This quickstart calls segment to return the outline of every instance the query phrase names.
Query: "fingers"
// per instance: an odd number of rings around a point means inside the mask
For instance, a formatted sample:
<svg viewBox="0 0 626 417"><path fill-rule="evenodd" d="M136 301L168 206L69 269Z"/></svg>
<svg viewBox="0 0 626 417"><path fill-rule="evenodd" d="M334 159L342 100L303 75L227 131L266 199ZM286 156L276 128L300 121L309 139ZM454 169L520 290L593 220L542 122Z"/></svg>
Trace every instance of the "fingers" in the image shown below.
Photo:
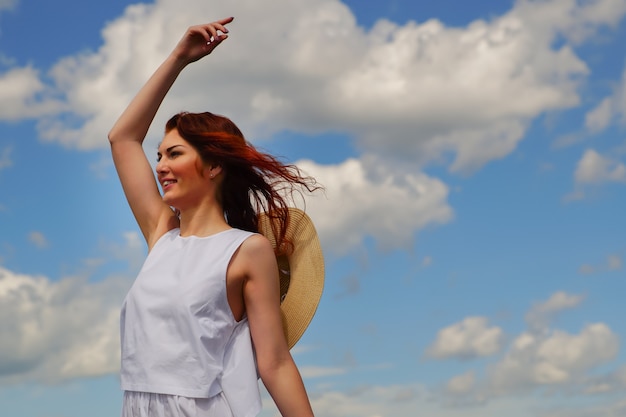
<svg viewBox="0 0 626 417"><path fill-rule="evenodd" d="M225 25L233 21L234 17L228 17L217 21L206 24L196 26L189 28L193 31L196 31L201 33L208 43L210 43L219 40L221 41L227 38L228 29Z"/></svg>
<svg viewBox="0 0 626 417"><path fill-rule="evenodd" d="M209 54L222 42L228 38L228 30L226 25L233 21L233 17L229 17L205 24L190 26L183 37L178 43L176 48L173 52L177 58L181 59L187 63L194 62Z"/></svg>

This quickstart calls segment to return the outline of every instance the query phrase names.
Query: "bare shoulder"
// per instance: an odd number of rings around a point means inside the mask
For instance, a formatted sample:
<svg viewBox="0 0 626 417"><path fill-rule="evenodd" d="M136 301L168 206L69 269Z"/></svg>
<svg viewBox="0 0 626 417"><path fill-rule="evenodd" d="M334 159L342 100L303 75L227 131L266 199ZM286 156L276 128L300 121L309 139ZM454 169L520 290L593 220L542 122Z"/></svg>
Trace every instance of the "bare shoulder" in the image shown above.
<svg viewBox="0 0 626 417"><path fill-rule="evenodd" d="M273 271L277 267L276 260L271 242L264 236L260 234L254 234L247 238L241 245L233 257L229 270L235 274L250 279L258 275Z"/></svg>
<svg viewBox="0 0 626 417"><path fill-rule="evenodd" d="M240 252L247 261L258 262L267 259L274 260L274 251L271 242L264 236L260 234L254 234L243 242L240 248Z"/></svg>

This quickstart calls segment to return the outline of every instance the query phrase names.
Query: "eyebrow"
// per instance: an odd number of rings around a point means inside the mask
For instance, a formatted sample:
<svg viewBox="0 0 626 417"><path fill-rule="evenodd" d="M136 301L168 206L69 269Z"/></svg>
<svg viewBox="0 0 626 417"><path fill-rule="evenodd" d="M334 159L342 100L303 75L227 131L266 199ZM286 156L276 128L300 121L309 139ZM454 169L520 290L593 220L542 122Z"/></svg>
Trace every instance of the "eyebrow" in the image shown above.
<svg viewBox="0 0 626 417"><path fill-rule="evenodd" d="M176 144L172 146L171 146L164 151L167 153L168 153L173 149L180 146L184 146L181 144ZM161 152L157 150L157 155L161 155Z"/></svg>

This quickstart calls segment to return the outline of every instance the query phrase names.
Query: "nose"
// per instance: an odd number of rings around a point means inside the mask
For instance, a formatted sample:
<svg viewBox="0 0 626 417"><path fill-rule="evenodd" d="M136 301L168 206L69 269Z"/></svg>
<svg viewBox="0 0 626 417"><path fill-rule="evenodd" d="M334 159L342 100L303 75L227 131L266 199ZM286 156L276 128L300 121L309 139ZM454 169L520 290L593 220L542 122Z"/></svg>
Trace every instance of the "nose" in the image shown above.
<svg viewBox="0 0 626 417"><path fill-rule="evenodd" d="M165 161L165 158L161 158L157 163L155 169L156 173L159 174L165 173L168 170L167 165Z"/></svg>

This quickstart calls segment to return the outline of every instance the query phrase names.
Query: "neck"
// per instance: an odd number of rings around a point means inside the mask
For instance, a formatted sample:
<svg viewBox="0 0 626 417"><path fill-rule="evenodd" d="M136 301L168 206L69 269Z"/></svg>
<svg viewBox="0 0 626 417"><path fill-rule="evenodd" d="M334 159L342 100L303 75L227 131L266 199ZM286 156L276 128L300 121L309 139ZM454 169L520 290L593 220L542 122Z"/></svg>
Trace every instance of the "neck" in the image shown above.
<svg viewBox="0 0 626 417"><path fill-rule="evenodd" d="M218 204L213 204L209 205L202 205L189 208L180 211L180 236L193 236L204 237L212 235L231 228L225 220L222 207Z"/></svg>

